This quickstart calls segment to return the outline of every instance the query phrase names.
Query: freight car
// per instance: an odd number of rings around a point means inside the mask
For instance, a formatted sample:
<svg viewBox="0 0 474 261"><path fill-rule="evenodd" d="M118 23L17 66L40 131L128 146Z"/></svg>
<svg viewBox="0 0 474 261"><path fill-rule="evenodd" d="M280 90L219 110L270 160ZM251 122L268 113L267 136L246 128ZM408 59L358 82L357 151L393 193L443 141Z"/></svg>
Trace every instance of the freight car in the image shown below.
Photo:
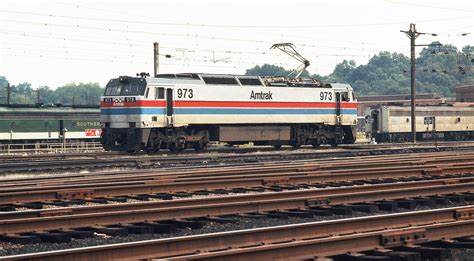
<svg viewBox="0 0 474 261"><path fill-rule="evenodd" d="M434 139L447 140L474 140L474 107L464 106L452 106L445 105L441 106L416 106L416 120L417 140L430 140ZM378 142L406 142L411 140L411 110L409 106L380 106L371 108L366 111L366 119L368 122L366 131Z"/></svg>
<svg viewBox="0 0 474 261"><path fill-rule="evenodd" d="M324 144L354 143L356 136L357 106L351 85L345 84L324 84L316 80L290 80L284 77L267 77L189 73L187 74L163 74L148 78L123 76L110 80L101 99L102 142L105 150L124 151L132 152L141 150L154 151L164 148L177 151L192 147L198 150L203 150L210 141L224 142L232 145L252 142L257 145L272 145L278 148L284 145L300 146L306 144L317 146Z"/></svg>
<svg viewBox="0 0 474 261"><path fill-rule="evenodd" d="M94 140L99 141L101 130L99 109L91 107L36 106L14 105L0 105L0 143L17 142L59 141L65 138L75 140Z"/></svg>

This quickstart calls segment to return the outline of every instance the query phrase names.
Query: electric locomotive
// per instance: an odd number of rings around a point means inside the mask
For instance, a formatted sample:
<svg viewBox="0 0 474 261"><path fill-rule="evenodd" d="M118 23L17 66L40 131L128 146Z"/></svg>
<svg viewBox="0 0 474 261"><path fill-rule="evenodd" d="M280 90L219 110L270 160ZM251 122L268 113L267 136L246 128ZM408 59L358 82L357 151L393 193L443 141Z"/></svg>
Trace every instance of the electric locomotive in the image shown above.
<svg viewBox="0 0 474 261"><path fill-rule="evenodd" d="M289 79L285 77L268 77L216 74L183 73L181 74L159 74L154 77L139 77L121 76L109 81L101 100L102 141L105 150L133 152L143 150L151 152L166 149L178 151L188 148L202 150L212 141L224 142L231 145L252 142L256 145L271 145L277 148L287 144L296 147L307 144L315 146L326 144L354 143L356 138L357 106L352 87L347 84L325 84L316 80Z"/></svg>

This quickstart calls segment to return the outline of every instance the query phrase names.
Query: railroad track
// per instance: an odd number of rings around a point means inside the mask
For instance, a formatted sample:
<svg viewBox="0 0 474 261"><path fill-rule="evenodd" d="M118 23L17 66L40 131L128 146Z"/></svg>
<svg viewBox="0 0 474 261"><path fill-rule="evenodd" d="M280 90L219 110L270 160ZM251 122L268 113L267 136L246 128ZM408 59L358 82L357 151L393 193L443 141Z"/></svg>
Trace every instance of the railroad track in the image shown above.
<svg viewBox="0 0 474 261"><path fill-rule="evenodd" d="M427 197L435 197L441 195L452 195L452 198L461 197L470 201L474 201L474 185L474 177L460 177L435 180L415 181L325 189L312 189L249 194L221 197L208 197L189 199L107 205L88 207L65 208L36 211L25 211L0 214L0 231L5 234L21 234L33 231L42 232L80 228L86 227L92 224L96 226L108 226L122 224L165 221L176 219L189 219L210 216L222 216L249 213L294 210L292 214L298 215L304 213L308 215L327 206L336 206L359 203L378 202L374 206L378 205L382 206L384 201L408 198ZM364 209L363 205L358 205L354 208ZM426 198L418 201L425 202Z"/></svg>
<svg viewBox="0 0 474 261"><path fill-rule="evenodd" d="M43 153L30 154L26 153L12 154L0 153L0 162L8 162L30 160L36 160L78 158L111 157L120 156L152 155L159 155L174 154L169 151L165 150L150 154L142 152L131 154L120 152L86 150L85 152ZM362 143L350 144L340 144L335 148L328 146L323 146L316 148L310 146L306 146L301 149L318 150L327 150L344 149L348 150L369 149L390 149L395 148L430 147L434 146L433 142L421 141L415 144L411 143L381 144L366 144ZM270 146L228 147L220 145L213 145L204 151L197 153L193 150L183 150L180 154L225 153L225 152L236 153L268 152L281 151L292 151L299 150L288 146L283 147L277 150ZM443 147L457 147L462 146L467 147L474 146L474 142L466 141L461 142L457 141L439 141L436 145Z"/></svg>
<svg viewBox="0 0 474 261"><path fill-rule="evenodd" d="M150 168L158 166L170 166L181 165L185 166L206 164L207 165L226 163L232 163L270 161L278 161L304 159L339 157L352 157L373 155L399 154L408 152L415 153L437 151L472 150L474 146L471 142L462 145L456 144L445 145L436 147L423 145L417 146L400 146L395 148L384 145L379 147L371 148L367 145L361 146L345 146L346 149L305 151L301 152L281 151L270 150L269 152L262 152L263 149L241 149L235 150L229 149L223 150L230 153L218 153L219 151L200 154L193 153L176 155L167 153L156 155L149 155L143 154L135 155L111 153L101 153L88 156L81 154L79 158L65 158L61 156L45 159L38 157L31 158L27 157L21 158L14 158L17 160L4 160L0 166L0 173L16 173L21 172L61 170L82 169L119 168Z"/></svg>
<svg viewBox="0 0 474 261"><path fill-rule="evenodd" d="M0 209L14 208L15 203L23 208L25 203L33 203L40 207L43 203L60 204L74 204L78 200L92 200L96 199L116 201L120 197L163 198L171 198L173 194L188 196L192 194L226 193L238 191L253 191L298 189L307 186L330 186L332 182L338 182L347 185L383 182L379 179L406 180L415 180L431 178L439 178L443 176L474 173L474 153L464 153L450 152L436 154L430 153L368 157L362 157L354 159L339 159L335 162L329 163L325 160L321 160L284 163L264 163L225 167L197 168L191 170L173 169L150 170L131 173L127 172L92 174L77 174L70 176L49 177L6 180L0 181Z"/></svg>
<svg viewBox="0 0 474 261"><path fill-rule="evenodd" d="M164 234L172 238L157 240L156 250L161 248L164 241L184 248L176 252L148 251L143 242L123 243L118 246L94 246L86 249L68 250L7 257L15 259L31 258L48 259L63 259L82 257L88 259L104 259L108 254L128 258L224 259L278 256L286 257L287 251L299 251L309 242L337 245L367 237L369 243L353 251L372 250L376 242L372 239L378 237L377 244L390 248L398 245L385 242L387 238L393 241L413 236L420 231L428 231L424 241L439 240L435 231L443 231L451 238L474 235L463 222L471 222L474 215L474 152L467 150L444 151L329 159L290 159L269 162L231 163L219 166L183 167L172 167L149 170L92 173L26 178L5 179L0 181L0 240L12 244L36 244L60 243L66 245L103 235L113 238L130 234ZM328 238L323 232L320 238L309 238L298 230L291 242L279 241L278 231L285 228L273 222L274 227L249 230L276 229L269 233L268 245L261 245L261 236L253 233L253 241L243 244L221 235L234 234L247 238L245 231L226 232L218 231L208 235L195 235L187 238L198 238L209 243L207 236L219 242L207 247L175 237L185 228L194 231L213 223L231 223L236 219L243 224L250 220L265 219L278 220L291 217L294 222L311 222L329 217L343 219L329 222L338 222L347 229ZM367 226L358 226L357 219L347 219L352 213L385 214L369 218L383 218L399 209L410 210L416 207L426 208L443 207L433 212L402 218L378 225L372 230L358 230ZM311 251L318 256L342 255L341 249L328 252ZM133 244L137 247L136 256L120 255L121 251L129 251ZM454 205L469 205L465 208L444 208ZM425 217L433 223L416 223ZM413 225L402 230L402 222ZM295 256L302 259L309 251ZM443 216L450 216L452 220L446 220ZM396 234L408 230L407 234Z"/></svg>
<svg viewBox="0 0 474 261"><path fill-rule="evenodd" d="M474 235L474 205L465 207L461 207L364 217L263 228L163 239L63 250L12 256L6 257L10 260L101 260L105 259L128 260L159 258L165 258L171 260L191 260L195 259L218 260L247 260L253 258L264 260L273 260L277 258L294 260L338 255L349 252L358 252L370 250L377 248L388 248L401 247L409 244L412 251L418 251L415 245L443 239L460 238L459 245L463 243L462 238ZM473 242L465 239L466 246Z"/></svg>

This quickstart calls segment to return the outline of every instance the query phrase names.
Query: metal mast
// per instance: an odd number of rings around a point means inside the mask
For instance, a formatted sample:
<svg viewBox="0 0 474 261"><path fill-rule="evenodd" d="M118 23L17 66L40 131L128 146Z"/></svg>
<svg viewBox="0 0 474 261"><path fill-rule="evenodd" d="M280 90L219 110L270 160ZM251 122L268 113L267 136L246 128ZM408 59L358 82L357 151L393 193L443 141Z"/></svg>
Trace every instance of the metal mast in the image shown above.
<svg viewBox="0 0 474 261"><path fill-rule="evenodd" d="M159 43L155 42L153 45L154 47L154 73L153 78L154 76L155 78L159 71Z"/></svg>

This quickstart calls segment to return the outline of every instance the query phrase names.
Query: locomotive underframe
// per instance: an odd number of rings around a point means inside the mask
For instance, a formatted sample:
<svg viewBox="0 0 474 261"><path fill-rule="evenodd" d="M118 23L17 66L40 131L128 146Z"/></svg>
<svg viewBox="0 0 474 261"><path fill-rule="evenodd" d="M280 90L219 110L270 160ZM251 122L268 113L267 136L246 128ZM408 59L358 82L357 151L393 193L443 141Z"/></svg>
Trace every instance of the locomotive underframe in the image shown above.
<svg viewBox="0 0 474 261"><path fill-rule="evenodd" d="M291 145L298 148L302 145L309 145L318 146L322 144L328 144L335 145L343 143L349 144L354 142L356 138L356 126L345 126L317 124L299 124L283 125L277 124L271 125L267 124L265 125L191 125L186 127L174 128L104 128L102 131L102 141L105 150L134 152L142 150L153 152L163 149L169 149L173 151L180 151L187 148L193 148L199 151L205 149L209 142L214 141L225 142L230 145L243 144L252 142L256 145L271 145L278 148L284 145Z"/></svg>

